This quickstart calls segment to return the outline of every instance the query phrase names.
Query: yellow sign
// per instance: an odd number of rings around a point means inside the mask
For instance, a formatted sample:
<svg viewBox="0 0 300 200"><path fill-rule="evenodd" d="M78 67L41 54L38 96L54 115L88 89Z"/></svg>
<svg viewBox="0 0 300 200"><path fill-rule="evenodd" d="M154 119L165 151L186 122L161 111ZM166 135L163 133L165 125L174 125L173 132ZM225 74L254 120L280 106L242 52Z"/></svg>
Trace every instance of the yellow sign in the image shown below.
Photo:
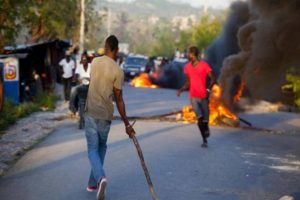
<svg viewBox="0 0 300 200"><path fill-rule="evenodd" d="M11 57L12 58L8 58L0 60L0 62L4 63L4 68L3 73L4 81L18 81L19 77L19 68L18 70L19 63L17 58Z"/></svg>
<svg viewBox="0 0 300 200"><path fill-rule="evenodd" d="M17 70L15 65L9 65L5 67L5 71L4 74L5 72L4 76L6 80L12 80L16 79L17 71Z"/></svg>

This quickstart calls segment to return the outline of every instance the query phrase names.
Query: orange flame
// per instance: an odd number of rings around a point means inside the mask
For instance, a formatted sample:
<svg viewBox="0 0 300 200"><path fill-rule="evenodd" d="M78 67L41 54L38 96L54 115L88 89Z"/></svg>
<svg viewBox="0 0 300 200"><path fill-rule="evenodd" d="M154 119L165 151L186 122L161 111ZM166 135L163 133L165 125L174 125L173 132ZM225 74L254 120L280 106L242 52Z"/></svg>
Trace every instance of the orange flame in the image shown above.
<svg viewBox="0 0 300 200"><path fill-rule="evenodd" d="M239 87L238 91L234 97L233 99L235 103L239 101L243 93L245 85L245 83L246 82L242 81Z"/></svg>
<svg viewBox="0 0 300 200"><path fill-rule="evenodd" d="M191 105L187 106L184 106L182 109L182 117L184 121L184 123L193 123L197 122L197 118L195 112L193 110Z"/></svg>
<svg viewBox="0 0 300 200"><path fill-rule="evenodd" d="M227 125L229 120L230 121L232 122L229 124L237 124L239 120L237 116L228 109L222 102L220 98L221 98L222 91L219 85L214 85L211 93L209 107L210 111L209 122L210 125L215 125L220 124L220 121L223 122L225 118L227 121ZM193 123L197 122L197 118L191 106L184 106L182 109L182 118L185 124L186 123Z"/></svg>
<svg viewBox="0 0 300 200"><path fill-rule="evenodd" d="M149 78L149 75L147 73L143 73L133 79L130 84L131 85L134 87L151 88L158 88L158 86L153 84L152 83Z"/></svg>

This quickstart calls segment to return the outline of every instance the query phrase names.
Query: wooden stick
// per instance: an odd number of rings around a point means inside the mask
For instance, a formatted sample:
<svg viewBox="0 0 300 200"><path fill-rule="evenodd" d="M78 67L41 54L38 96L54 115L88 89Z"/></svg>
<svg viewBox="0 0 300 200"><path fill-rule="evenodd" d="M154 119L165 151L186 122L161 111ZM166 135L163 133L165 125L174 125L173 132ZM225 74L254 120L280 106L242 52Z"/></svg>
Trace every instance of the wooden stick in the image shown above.
<svg viewBox="0 0 300 200"><path fill-rule="evenodd" d="M246 120L240 117L239 116L239 120L249 126L252 127L252 124Z"/></svg>
<svg viewBox="0 0 300 200"><path fill-rule="evenodd" d="M155 115L149 116L131 116L127 118L130 120L152 120L159 119L174 115L181 113L183 112L180 110L177 111L171 112L164 114ZM121 119L121 117L119 116L114 116L114 119Z"/></svg>
<svg viewBox="0 0 300 200"><path fill-rule="evenodd" d="M134 136L136 135L132 135L131 138L136 148L138 155L140 159L141 165L142 167L147 181L151 195L153 200L158 200L158 198L154 190L153 184L151 180L149 172L145 163L144 157L140 146L138 141L136 137ZM131 126L133 126L136 121L135 120Z"/></svg>

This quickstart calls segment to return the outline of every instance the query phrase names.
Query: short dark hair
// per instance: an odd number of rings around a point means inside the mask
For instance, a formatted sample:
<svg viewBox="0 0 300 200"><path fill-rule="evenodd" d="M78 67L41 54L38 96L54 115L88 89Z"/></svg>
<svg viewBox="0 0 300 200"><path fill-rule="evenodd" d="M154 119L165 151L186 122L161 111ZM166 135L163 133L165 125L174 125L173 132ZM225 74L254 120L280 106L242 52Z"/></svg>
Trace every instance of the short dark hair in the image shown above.
<svg viewBox="0 0 300 200"><path fill-rule="evenodd" d="M193 46L189 47L189 52L192 53L197 57L199 56L199 50L196 46Z"/></svg>
<svg viewBox="0 0 300 200"><path fill-rule="evenodd" d="M118 44L119 42L116 36L115 35L111 35L106 39L105 44L105 48L111 51L114 51L118 49Z"/></svg>

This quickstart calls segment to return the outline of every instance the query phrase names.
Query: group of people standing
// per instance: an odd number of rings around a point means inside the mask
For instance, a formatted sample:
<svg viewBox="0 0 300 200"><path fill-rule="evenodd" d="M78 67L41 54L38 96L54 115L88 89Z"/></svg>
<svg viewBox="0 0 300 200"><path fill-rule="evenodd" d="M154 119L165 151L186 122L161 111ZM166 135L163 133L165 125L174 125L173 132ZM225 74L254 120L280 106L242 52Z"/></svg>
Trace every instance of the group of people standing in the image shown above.
<svg viewBox="0 0 300 200"><path fill-rule="evenodd" d="M90 66L83 55L81 59L81 63L78 68L74 69L75 65L68 54L60 63L64 70L63 79L65 100L69 100L69 94L74 70L79 77L90 75L90 81L86 104L85 119L85 134L87 143L88 157L91 165L91 169L87 187L88 192L97 191L97 200L103 200L105 197L105 192L107 183L107 179L103 168L107 147L107 141L113 115L113 98L124 124L125 131L130 138L135 134L135 130L129 122L126 112L122 89L124 81L124 73L117 63L118 45L118 40L113 34L105 40L105 52L103 56L94 58ZM211 88L214 83L214 80L211 69L207 63L198 59L199 53L197 47L190 47L188 53L188 58L190 62L185 66L186 82L182 88L177 91L178 97L185 90L189 89L191 103L197 115L198 121L198 126L203 139L202 147L208 147L207 139L210 134L208 125L209 117L208 97ZM211 79L208 87L207 85L207 78Z"/></svg>

